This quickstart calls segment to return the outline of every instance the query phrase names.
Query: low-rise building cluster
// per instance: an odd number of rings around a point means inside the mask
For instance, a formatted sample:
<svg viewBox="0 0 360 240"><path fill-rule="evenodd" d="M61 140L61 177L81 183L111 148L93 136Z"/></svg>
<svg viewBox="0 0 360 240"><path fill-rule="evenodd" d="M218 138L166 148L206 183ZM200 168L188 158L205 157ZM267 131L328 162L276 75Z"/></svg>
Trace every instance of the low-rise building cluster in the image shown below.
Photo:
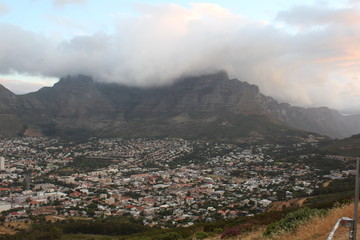
<svg viewBox="0 0 360 240"><path fill-rule="evenodd" d="M0 155L5 157L5 170L0 172L0 211L7 220L24 220L35 216L56 215L60 220L71 216L84 217L102 217L129 214L136 218L142 218L144 225L187 226L197 221L211 221L255 214L266 210L272 202L289 198L298 192L309 194L322 183L321 176L310 165L274 160L269 154L269 149L277 153L283 146L269 144L244 147L232 144L216 143L171 138L157 139L90 139L84 143L63 143L59 139L45 138L17 138L0 140ZM312 138L311 145L315 142Z"/></svg>

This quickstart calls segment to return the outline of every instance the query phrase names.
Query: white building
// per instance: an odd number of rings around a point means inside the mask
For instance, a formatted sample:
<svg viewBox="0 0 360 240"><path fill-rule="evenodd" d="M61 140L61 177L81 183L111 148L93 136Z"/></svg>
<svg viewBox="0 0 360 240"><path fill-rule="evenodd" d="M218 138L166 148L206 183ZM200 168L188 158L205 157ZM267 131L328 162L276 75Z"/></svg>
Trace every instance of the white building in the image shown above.
<svg viewBox="0 0 360 240"><path fill-rule="evenodd" d="M11 209L11 203L9 202L4 201L0 201L0 212L5 211Z"/></svg>
<svg viewBox="0 0 360 240"><path fill-rule="evenodd" d="M5 158L4 157L0 157L0 170L5 170Z"/></svg>

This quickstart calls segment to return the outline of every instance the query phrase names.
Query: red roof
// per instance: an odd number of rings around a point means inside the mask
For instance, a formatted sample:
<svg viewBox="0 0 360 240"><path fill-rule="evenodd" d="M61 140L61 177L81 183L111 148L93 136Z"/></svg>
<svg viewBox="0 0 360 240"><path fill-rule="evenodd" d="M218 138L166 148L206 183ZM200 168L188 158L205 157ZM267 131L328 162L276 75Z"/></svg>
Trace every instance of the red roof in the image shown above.
<svg viewBox="0 0 360 240"><path fill-rule="evenodd" d="M84 195L79 192L73 191L75 192L70 193L69 195L74 197L78 197L82 195Z"/></svg>

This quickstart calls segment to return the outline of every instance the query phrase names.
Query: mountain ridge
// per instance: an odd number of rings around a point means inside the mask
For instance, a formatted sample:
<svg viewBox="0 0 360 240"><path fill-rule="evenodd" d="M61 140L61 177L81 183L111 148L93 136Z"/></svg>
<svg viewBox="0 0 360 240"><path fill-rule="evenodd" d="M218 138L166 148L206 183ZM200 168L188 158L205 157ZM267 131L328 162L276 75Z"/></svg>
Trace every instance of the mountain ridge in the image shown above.
<svg viewBox="0 0 360 240"><path fill-rule="evenodd" d="M174 84L160 87L137 88L111 83L103 83L95 82L92 78L82 75L62 77L53 87L45 87L35 92L22 95L15 95L4 87L0 87L0 116L4 117L8 113L23 124L20 129L13 129L12 134L5 134L0 129L0 134L4 136L27 133L21 129L26 129L41 135L50 135L75 134L82 132L103 136L124 136L129 137L140 136L187 136L205 138L208 133L210 138L226 139L228 135L240 134L244 137L256 135L263 137L274 129L287 131L292 128L315 132L332 137L343 138L360 132L360 117L346 118L336 111L325 107L317 108L310 108L294 107L285 103L279 103L273 98L263 95L257 86L234 79L230 79L225 71L212 74L178 79Z"/></svg>

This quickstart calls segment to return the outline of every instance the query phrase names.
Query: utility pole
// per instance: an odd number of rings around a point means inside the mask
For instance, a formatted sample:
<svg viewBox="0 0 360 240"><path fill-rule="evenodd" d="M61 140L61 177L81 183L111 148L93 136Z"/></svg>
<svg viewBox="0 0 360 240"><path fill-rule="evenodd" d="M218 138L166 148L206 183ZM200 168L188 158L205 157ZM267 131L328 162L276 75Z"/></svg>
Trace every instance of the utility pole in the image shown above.
<svg viewBox="0 0 360 240"><path fill-rule="evenodd" d="M359 192L359 167L360 157L357 157L356 168L356 174L355 191L354 208L354 213L352 230L351 233L350 240L356 240L357 231L358 213Z"/></svg>

